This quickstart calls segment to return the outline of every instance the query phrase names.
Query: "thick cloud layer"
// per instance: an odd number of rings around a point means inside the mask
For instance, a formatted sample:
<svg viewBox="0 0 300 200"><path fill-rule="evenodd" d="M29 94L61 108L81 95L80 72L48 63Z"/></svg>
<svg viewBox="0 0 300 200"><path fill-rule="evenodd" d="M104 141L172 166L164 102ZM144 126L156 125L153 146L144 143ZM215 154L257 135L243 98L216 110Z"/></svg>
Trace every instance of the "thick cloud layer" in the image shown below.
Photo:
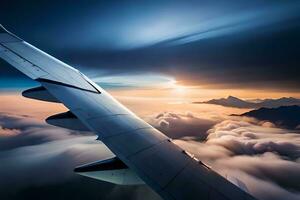
<svg viewBox="0 0 300 200"><path fill-rule="evenodd" d="M201 160L211 166L215 170L238 186L246 190L259 199L265 200L300 199L300 188L299 184L300 174L300 133L278 128L270 122L257 120L245 117L226 117L222 120L218 119L204 119L192 113L185 114L172 112L163 112L154 116L148 121L170 137L178 138L175 142L183 148L194 154Z"/></svg>
<svg viewBox="0 0 300 200"><path fill-rule="evenodd" d="M100 141L96 141L96 136L86 132L78 132L54 127L46 124L42 121L26 116L18 116L5 113L0 113L0 120L0 197L6 199L29 199L36 198L51 199L55 198L59 199L64 199L67 197L74 199L82 199L88 193L89 199L98 199L100 194L101 199L118 199L125 195L129 199L135 199L141 196L141 193L145 194L146 199L159 199L159 197L146 186L130 187L123 187L99 181L96 181L76 175L72 170L77 166L85 163L108 158L115 156ZM60 188L64 188L65 192L57 194L54 198L52 194L56 192L60 192ZM74 188L79 188L75 192Z"/></svg>
<svg viewBox="0 0 300 200"><path fill-rule="evenodd" d="M255 121L251 119L243 118L234 118L236 119L226 120L216 125L208 131L207 141L198 143L197 138L185 138L185 140L177 140L176 143L182 147L195 154L198 158L212 166L215 170L230 180L238 179L244 183L249 192L259 199L271 200L272 199L300 199L300 193L299 181L300 177L300 137L299 133L293 133L283 129L276 128L270 123Z"/></svg>
<svg viewBox="0 0 300 200"><path fill-rule="evenodd" d="M60 182L71 176L74 166L93 160L112 156L113 154L104 146L95 141L96 137L85 133L89 136L83 136L78 132L71 131L47 125L43 122L24 116L16 116L2 113L0 117L0 122L1 126L0 133L0 158L1 162L0 169L0 186L7 186L12 185L16 187L28 184L29 179L31 185L37 185L55 182ZM55 168L55 173L52 172Z"/></svg>
<svg viewBox="0 0 300 200"><path fill-rule="evenodd" d="M185 113L163 112L148 118L149 122L170 136L174 133L175 143L193 154L229 180L246 190L259 199L264 200L290 199L295 200L300 198L300 188L299 184L300 174L300 133L278 128L270 122L263 122L244 117L234 117L221 120L200 118L196 113ZM18 116L1 112L0 119L0 187L4 189L0 193L6 199L26 199L39 198L46 193L49 199L53 198L52 194L64 188L65 192L59 194L62 199L67 197L75 199L84 198L88 192L90 199L120 199L125 197L129 199L161 199L151 190L145 186L130 187L118 186L78 176L73 173L73 168L80 164L113 156L111 152L99 141L95 141L96 136L90 133L76 132L50 126L39 120L26 116Z"/></svg>

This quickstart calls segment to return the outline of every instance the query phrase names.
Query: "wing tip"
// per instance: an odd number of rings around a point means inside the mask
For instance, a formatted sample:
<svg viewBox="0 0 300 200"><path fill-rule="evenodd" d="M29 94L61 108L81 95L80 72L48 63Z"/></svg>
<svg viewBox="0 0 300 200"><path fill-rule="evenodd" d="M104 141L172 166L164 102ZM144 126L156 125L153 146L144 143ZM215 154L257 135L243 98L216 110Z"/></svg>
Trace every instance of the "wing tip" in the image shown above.
<svg viewBox="0 0 300 200"><path fill-rule="evenodd" d="M0 33L7 33L8 32L1 23L0 25Z"/></svg>
<svg viewBox="0 0 300 200"><path fill-rule="evenodd" d="M4 36L0 37L0 43L8 42L21 41L22 41L22 39L8 31L1 23L0 25L0 34L3 35L1 34L5 35L9 35L10 37L10 38L6 36L2 37Z"/></svg>
<svg viewBox="0 0 300 200"><path fill-rule="evenodd" d="M11 34L1 23L0 26L0 33L6 33Z"/></svg>

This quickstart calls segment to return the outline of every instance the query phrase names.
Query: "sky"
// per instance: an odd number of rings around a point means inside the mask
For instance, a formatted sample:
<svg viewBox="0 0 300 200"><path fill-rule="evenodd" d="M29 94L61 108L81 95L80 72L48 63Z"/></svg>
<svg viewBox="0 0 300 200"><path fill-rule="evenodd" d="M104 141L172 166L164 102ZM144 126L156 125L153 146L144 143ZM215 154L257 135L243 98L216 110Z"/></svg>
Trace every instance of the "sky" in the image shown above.
<svg viewBox="0 0 300 200"><path fill-rule="evenodd" d="M190 102L225 97L231 95L246 99L293 97L300 98L299 48L300 44L300 1L185 1L173 0L131 1L127 0L119 1L28 1L2 0L0 11L0 23L13 33L35 46L78 69L108 91L114 97L144 120L174 140L177 145L191 153L233 183L241 182L245 185L244 189L260 200L280 200L285 199L296 200L300 198L299 178L300 172L300 138L299 129L289 130L267 121L260 121L252 118L235 116L246 112L250 109L224 107L216 105L194 104ZM103 199L107 200L126 199L134 200L138 199L157 200L162 199L147 186L119 186L79 176L73 173L73 168L86 163L114 156L101 141L95 141L96 137L93 133L68 130L46 124L45 118L68 110L61 104L45 102L25 98L20 95L21 91L39 85L0 59L0 197L11 200L38 199Z"/></svg>
<svg viewBox="0 0 300 200"><path fill-rule="evenodd" d="M1 22L7 29L16 34L28 42L80 70L105 88L116 90L150 88L161 88L157 91L157 96L163 96L162 88L171 90L178 87L186 91L186 97L193 98L207 98L234 95L246 98L290 96L299 97L299 62L300 22L300 3L296 1L228 1L131 1L126 0L121 2L111 1L91 1L87 2L59 1L28 1L24 2L4 1L0 12ZM4 91L13 90L23 87L32 86L34 83L1 61L0 75L1 79L0 88Z"/></svg>

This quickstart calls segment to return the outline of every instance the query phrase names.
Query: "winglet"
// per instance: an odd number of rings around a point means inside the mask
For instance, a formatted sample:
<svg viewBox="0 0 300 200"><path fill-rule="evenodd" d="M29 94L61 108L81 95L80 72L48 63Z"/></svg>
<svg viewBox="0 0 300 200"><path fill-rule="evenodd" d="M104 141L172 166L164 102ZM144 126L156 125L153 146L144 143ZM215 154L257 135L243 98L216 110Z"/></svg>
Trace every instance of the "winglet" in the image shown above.
<svg viewBox="0 0 300 200"><path fill-rule="evenodd" d="M8 33L8 32L2 25L1 23L0 25L0 33Z"/></svg>
<svg viewBox="0 0 300 200"><path fill-rule="evenodd" d="M7 30L6 30L2 24L0 24L0 43L6 43L11 42L22 41L22 39L21 39Z"/></svg>

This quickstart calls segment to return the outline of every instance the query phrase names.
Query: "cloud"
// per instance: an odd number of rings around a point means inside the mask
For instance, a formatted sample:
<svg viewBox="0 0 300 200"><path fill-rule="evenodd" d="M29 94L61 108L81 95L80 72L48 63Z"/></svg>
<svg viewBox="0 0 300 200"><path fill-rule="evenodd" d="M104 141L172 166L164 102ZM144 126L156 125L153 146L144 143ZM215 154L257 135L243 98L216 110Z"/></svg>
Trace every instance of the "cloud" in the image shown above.
<svg viewBox="0 0 300 200"><path fill-rule="evenodd" d="M235 154L245 154L249 155L260 154L266 152L272 152L285 157L292 160L300 158L300 143L299 138L300 136L298 132L290 132L284 129L270 127L266 127L264 123L258 122L252 119L252 122L231 120L226 120L218 124L208 131L209 134L207 143L212 144L216 144L220 145L229 150Z"/></svg>
<svg viewBox="0 0 300 200"><path fill-rule="evenodd" d="M189 112L184 113L166 112L162 112L154 116L151 116L147 121L154 126L167 135L172 138L180 138L188 136L192 136L196 137L200 140L204 140L207 136L207 130L215 124L216 122L215 120L202 118L194 115L193 113Z"/></svg>
<svg viewBox="0 0 300 200"><path fill-rule="evenodd" d="M101 195L104 199L118 199L125 195L130 199L135 199L141 196L141 192L145 194L147 199L160 199L147 186L129 187L123 187L99 181L94 181L98 184L97 187L93 186L93 180L76 175L72 170L77 166L86 163L98 160L106 159L114 156L107 147L99 141L96 141L97 136L90 133L73 131L48 125L44 122L27 116L20 116L7 113L0 113L0 189L1 187L0 195L5 199L30 199L38 197L43 197L43 199L54 199L50 194L54 191L61 192L60 187L63 187L66 191L61 194L63 198L67 196L73 199L82 199L88 193L94 197ZM46 195L43 191L47 190L51 188ZM78 188L78 191L74 192L74 188ZM83 183L81 183L86 179L90 180Z"/></svg>
<svg viewBox="0 0 300 200"><path fill-rule="evenodd" d="M268 199L277 200L287 199L292 200L298 200L300 195L299 192L293 192L285 189L279 185L271 181L267 180L260 179L255 176L250 175L242 171L233 169L231 170L228 169L226 173L232 175L230 176L239 177L237 178L245 183L246 183L249 192L257 198L257 199L262 200L270 200Z"/></svg>
<svg viewBox="0 0 300 200"><path fill-rule="evenodd" d="M288 199L295 200L300 198L300 188L298 183L300 178L300 133L278 128L273 124L245 117L234 117L219 119L207 119L196 113L161 112L146 119L164 133L176 138L175 143L193 154L229 180L240 186L245 185L244 189L248 190L253 195L261 200ZM95 141L96 137L90 133L83 133L55 127L48 125L41 121L28 116L20 116L7 113L0 113L0 185L8 199L12 199L8 190L18 195L14 199L22 199L23 190L31 191L29 196L35 194L38 188L60 188L77 187L76 194L72 189L68 189L74 192L64 192L64 195L70 195L75 198L88 193L93 197L98 197L101 192L103 199L120 199L125 195L129 199L159 199L161 198L146 186L131 187L119 186L80 177L73 173L73 167L91 161L103 159L113 155L100 141ZM93 186L94 182L99 185Z"/></svg>
<svg viewBox="0 0 300 200"><path fill-rule="evenodd" d="M8 136L12 136L16 135L20 133L20 131L16 129L10 129L4 128L0 126L0 135L1 137Z"/></svg>
<svg viewBox="0 0 300 200"><path fill-rule="evenodd" d="M175 140L177 144L194 154L202 161L211 165L214 169L225 177L233 177L243 182L246 186L250 193L259 199L269 200L270 199L300 199L300 193L299 181L300 175L300 134L297 132L291 132L287 130L274 127L274 125L269 125L259 121L247 118L233 118L220 122L208 131L207 141L201 143L195 139L190 137L179 140Z"/></svg>
<svg viewBox="0 0 300 200"><path fill-rule="evenodd" d="M83 135L79 132L71 131L66 129L58 128L48 125L41 121L25 116L18 116L2 113L0 116L0 123L1 127L0 132L0 158L1 162L0 169L0 185L14 185L15 187L29 183L25 180L31 180L30 184L42 184L63 181L72 175L74 166L96 159L114 155L103 145L99 141L95 141L96 137L85 133ZM54 174L52 169L56 169ZM30 177L40 177L30 179ZM58 168L58 163L61 163Z"/></svg>
<svg viewBox="0 0 300 200"><path fill-rule="evenodd" d="M300 136L299 132L278 128L272 123L258 120L246 117L225 117L222 119L203 119L195 114L191 113L163 112L153 116L148 121L170 137L175 133L175 143L195 155L202 161L211 166L219 173L238 186L246 190L259 199L265 200L288 199L296 200L300 198L300 188L298 182L300 174Z"/></svg>
<svg viewBox="0 0 300 200"><path fill-rule="evenodd" d="M41 121L24 115L20 116L4 113L0 113L0 127L1 125L0 133L1 137L0 138L0 150L8 150L23 146L42 144L51 141L74 138L72 135L81 134L89 134L85 132L78 132L60 128L48 125Z"/></svg>

